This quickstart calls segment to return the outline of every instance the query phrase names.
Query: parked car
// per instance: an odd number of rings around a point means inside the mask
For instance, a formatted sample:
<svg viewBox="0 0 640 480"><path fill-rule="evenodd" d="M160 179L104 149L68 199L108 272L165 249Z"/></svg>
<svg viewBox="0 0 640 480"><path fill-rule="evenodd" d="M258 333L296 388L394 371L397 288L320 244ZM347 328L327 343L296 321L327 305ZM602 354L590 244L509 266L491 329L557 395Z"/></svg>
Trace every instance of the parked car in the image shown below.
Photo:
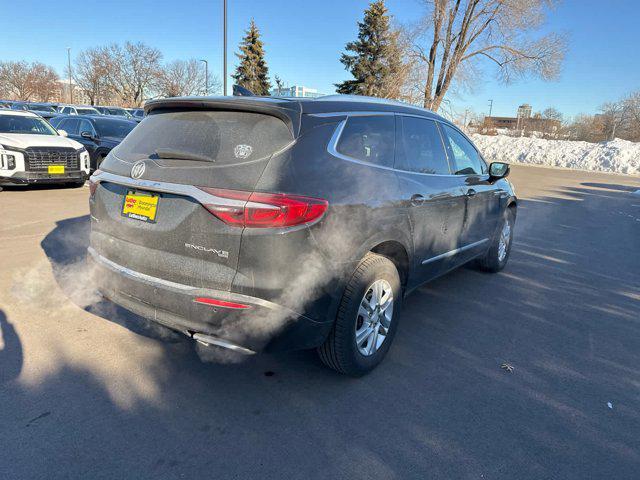
<svg viewBox="0 0 640 480"><path fill-rule="evenodd" d="M152 320L182 332L200 342L245 353L294 348L317 348L323 363L342 373L356 376L367 373L381 362L395 337L404 297L422 284L470 261L492 273L504 268L510 255L517 202L505 162L487 165L469 138L453 124L432 112L401 103L361 97L328 96L316 99L226 98L178 98L149 101L145 108L147 117L105 160L90 182L91 238L89 257L99 270L98 289L113 302Z"/></svg>
<svg viewBox="0 0 640 480"><path fill-rule="evenodd" d="M141 108L137 108L135 109L127 109L128 112L132 115L133 119L140 123L144 117L144 110Z"/></svg>
<svg viewBox="0 0 640 480"><path fill-rule="evenodd" d="M70 138L84 145L90 155L91 161L90 167L92 171L98 168L107 154L125 138L137 124L136 122L117 117L108 117L100 115L65 115L52 119L50 122L55 128L64 130Z"/></svg>
<svg viewBox="0 0 640 480"><path fill-rule="evenodd" d="M65 136L64 132L58 132L46 121L35 113L24 111L0 110L0 185L42 183L66 183L72 186L82 186L89 175L89 154L81 144Z"/></svg>
<svg viewBox="0 0 640 480"><path fill-rule="evenodd" d="M69 115L99 115L100 113L94 108L90 106L61 105L58 108L58 113Z"/></svg>
<svg viewBox="0 0 640 480"><path fill-rule="evenodd" d="M103 115L110 115L123 117L129 119L133 119L133 116L125 109L120 107L102 106L95 106L96 110Z"/></svg>

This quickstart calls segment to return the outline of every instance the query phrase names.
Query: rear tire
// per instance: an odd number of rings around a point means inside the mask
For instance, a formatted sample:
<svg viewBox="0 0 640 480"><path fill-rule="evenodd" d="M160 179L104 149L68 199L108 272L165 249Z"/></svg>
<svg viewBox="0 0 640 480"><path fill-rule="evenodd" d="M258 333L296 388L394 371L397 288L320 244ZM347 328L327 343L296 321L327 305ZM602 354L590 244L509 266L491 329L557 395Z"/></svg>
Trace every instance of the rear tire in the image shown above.
<svg viewBox="0 0 640 480"><path fill-rule="evenodd" d="M393 262L384 256L368 252L352 275L345 289L332 330L325 342L318 350L319 356L325 365L343 374L356 377L364 375L374 369L385 357L390 347L396 332L402 303L402 291L399 274Z"/></svg>
<svg viewBox="0 0 640 480"><path fill-rule="evenodd" d="M515 224L515 210L508 207L504 213L498 229L494 237L490 246L485 255L477 260L477 265L481 270L492 273L496 273L502 270L507 264L513 242L513 232Z"/></svg>

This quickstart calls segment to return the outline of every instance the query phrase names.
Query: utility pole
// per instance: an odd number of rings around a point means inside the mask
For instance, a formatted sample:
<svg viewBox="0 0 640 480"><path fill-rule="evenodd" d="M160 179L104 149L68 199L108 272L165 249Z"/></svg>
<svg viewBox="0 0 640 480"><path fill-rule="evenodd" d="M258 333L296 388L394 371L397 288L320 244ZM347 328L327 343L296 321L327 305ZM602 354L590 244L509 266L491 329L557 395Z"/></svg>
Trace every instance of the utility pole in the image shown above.
<svg viewBox="0 0 640 480"><path fill-rule="evenodd" d="M223 0L223 62L223 96L227 96L227 0Z"/></svg>
<svg viewBox="0 0 640 480"><path fill-rule="evenodd" d="M489 102L489 117L493 116L492 115L492 109L493 103L493 99L490 99Z"/></svg>
<svg viewBox="0 0 640 480"><path fill-rule="evenodd" d="M204 62L205 66L205 96L208 96L209 93L208 88L208 62L206 59L202 59L199 61Z"/></svg>
<svg viewBox="0 0 640 480"><path fill-rule="evenodd" d="M69 89L70 103L73 104L73 95L72 82L71 61L70 52L71 48L67 46L68 60L68 65Z"/></svg>

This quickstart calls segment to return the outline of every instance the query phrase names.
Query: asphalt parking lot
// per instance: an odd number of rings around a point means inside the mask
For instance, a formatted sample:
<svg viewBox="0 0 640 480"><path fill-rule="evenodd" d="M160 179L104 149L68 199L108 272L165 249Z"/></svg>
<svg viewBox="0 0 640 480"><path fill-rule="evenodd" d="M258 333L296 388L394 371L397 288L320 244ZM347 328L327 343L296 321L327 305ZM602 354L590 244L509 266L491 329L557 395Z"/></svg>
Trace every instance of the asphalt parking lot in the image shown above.
<svg viewBox="0 0 640 480"><path fill-rule="evenodd" d="M511 177L521 201L511 262L503 273L494 276L463 267L409 296L394 347L381 367L361 380L342 377L323 367L312 351L255 356L240 364L210 363L189 339L167 334L120 310L104 305L82 309L73 298L91 289L74 275L74 262L82 256L88 233L88 189L34 188L5 189L0 200L0 479L198 478L311 478L634 479L640 471L640 197L631 193L640 188L640 180L633 177L515 166ZM500 367L505 363L513 367L512 373Z"/></svg>

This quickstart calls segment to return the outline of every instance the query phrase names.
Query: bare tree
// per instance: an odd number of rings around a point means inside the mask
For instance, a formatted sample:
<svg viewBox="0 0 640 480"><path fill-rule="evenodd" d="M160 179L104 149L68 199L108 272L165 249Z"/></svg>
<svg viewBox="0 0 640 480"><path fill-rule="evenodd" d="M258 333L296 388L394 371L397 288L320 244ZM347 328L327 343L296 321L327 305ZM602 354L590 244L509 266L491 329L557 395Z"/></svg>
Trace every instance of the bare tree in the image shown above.
<svg viewBox="0 0 640 480"><path fill-rule="evenodd" d="M562 121L563 117L562 113L555 108L553 107L549 107L542 112L542 117L548 119Z"/></svg>
<svg viewBox="0 0 640 480"><path fill-rule="evenodd" d="M601 112L598 116L598 120L601 125L605 138L609 140L613 140L618 132L618 130L623 128L627 120L627 105L622 101L617 102L609 102L602 105Z"/></svg>
<svg viewBox="0 0 640 480"><path fill-rule="evenodd" d="M47 101L57 94L60 87L59 82L59 77L53 68L39 62L35 62L30 64L24 61L18 62L4 62L0 63L0 91L2 91L4 96L20 100L28 101L30 100Z"/></svg>
<svg viewBox="0 0 640 480"><path fill-rule="evenodd" d="M627 124L627 134L625 138L631 141L640 141L640 91L637 91L626 97L623 101L625 105Z"/></svg>
<svg viewBox="0 0 640 480"><path fill-rule="evenodd" d="M414 40L412 56L415 68L422 70L417 77L424 81L414 87L421 88L423 107L437 111L445 95L454 81L458 80L461 72L482 68L487 62L496 65L498 78L504 82L509 82L518 76L535 75L545 79L556 78L564 55L566 41L561 35L550 33L534 39L533 34L543 23L547 7L554 4L556 0L423 0L428 12L411 35Z"/></svg>
<svg viewBox="0 0 640 480"><path fill-rule="evenodd" d="M197 94L203 90L205 82L205 75L197 59L191 59L187 61L183 60L177 60L165 65L160 71L156 83L156 92L159 96L166 97L185 96ZM212 83L219 83L215 78Z"/></svg>
<svg viewBox="0 0 640 480"><path fill-rule="evenodd" d="M75 66L73 78L79 88L81 88L87 95L92 105L98 104L101 99L104 104L109 102L111 95L110 86L106 80L109 72L114 66L108 51L107 47L98 47L85 50L79 53L75 61Z"/></svg>
<svg viewBox="0 0 640 480"><path fill-rule="evenodd" d="M151 90L157 80L160 69L161 52L157 49L140 42L136 43L126 42L123 46L116 44L112 44L105 48L105 54L107 54L110 67L105 76L105 80L108 87L120 104L127 106L139 106L147 93Z"/></svg>
<svg viewBox="0 0 640 480"><path fill-rule="evenodd" d="M276 85L276 89L278 93L278 96L280 96L285 87L285 84L283 80L277 75L276 76L275 74L274 79Z"/></svg>

